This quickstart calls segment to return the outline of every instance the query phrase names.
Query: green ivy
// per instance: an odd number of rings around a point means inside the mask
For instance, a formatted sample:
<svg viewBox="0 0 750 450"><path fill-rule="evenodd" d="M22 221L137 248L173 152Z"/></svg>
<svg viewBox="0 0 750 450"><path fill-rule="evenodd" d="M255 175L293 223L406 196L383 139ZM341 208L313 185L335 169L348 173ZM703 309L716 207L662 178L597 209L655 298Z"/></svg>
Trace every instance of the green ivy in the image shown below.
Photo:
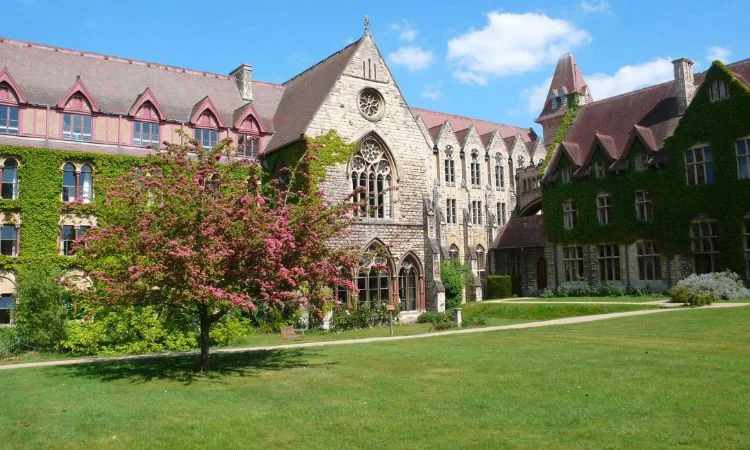
<svg viewBox="0 0 750 450"><path fill-rule="evenodd" d="M705 81L685 113L673 135L664 142L664 151L669 161L661 168L638 172L633 169L635 156L645 148L637 139L629 151L629 168L621 173L608 174L604 179L596 179L592 172L587 179L564 184L559 180L553 184L543 186L543 208L545 216L545 231L549 241L562 244L578 243L591 244L607 242L629 244L639 239L651 239L659 242L662 253L667 256L691 254L690 239L690 222L701 215L719 221L719 265L739 273L745 273L743 246L743 217L750 212L750 180L738 180L735 141L750 134L750 90L717 60L707 72ZM687 187L684 162L684 151L699 143L709 143L713 151L715 183ZM644 223L637 220L635 212L635 193L639 190L649 191L652 197L654 217L651 222ZM612 195L613 215L610 225L598 224L596 198L601 191ZM569 199L575 200L578 212L578 223L572 230L563 229L562 203ZM709 99L709 85L717 79L729 82L729 99L711 103ZM591 162L605 158L603 149L597 148ZM562 157L558 170L570 164L567 157Z"/></svg>
<svg viewBox="0 0 750 450"><path fill-rule="evenodd" d="M298 167L308 149L317 149L313 159L303 168L309 171L313 185L309 187L316 190L319 183L325 180L327 168L338 164L347 163L358 149L358 144L345 142L335 130L330 130L325 134L312 138L307 136L303 139L268 155L263 159L269 176L275 176L278 168L283 166L292 169Z"/></svg>
<svg viewBox="0 0 750 450"><path fill-rule="evenodd" d="M579 109L580 93L574 92L567 95L568 110L566 112L555 136L549 147L547 147L553 151L548 151L543 162L539 168L539 174L543 175L553 155L554 151L563 140L567 133L569 128L575 121Z"/></svg>
<svg viewBox="0 0 750 450"><path fill-rule="evenodd" d="M100 215L105 202L103 191L106 179L114 178L121 175L137 164L142 159L134 157L78 152L62 151L14 146L0 146L0 156L17 158L19 162L18 174L19 184L19 195L17 199L4 199L0 201L0 210L7 212L19 212L21 221L19 255L15 257L4 256L0 257L0 269L17 271L20 266L30 262L59 269L69 268L75 265L75 258L59 256L58 241L60 231L59 222L62 213L71 213ZM67 161L91 164L94 169L94 200L91 204L67 205L62 202L62 165Z"/></svg>

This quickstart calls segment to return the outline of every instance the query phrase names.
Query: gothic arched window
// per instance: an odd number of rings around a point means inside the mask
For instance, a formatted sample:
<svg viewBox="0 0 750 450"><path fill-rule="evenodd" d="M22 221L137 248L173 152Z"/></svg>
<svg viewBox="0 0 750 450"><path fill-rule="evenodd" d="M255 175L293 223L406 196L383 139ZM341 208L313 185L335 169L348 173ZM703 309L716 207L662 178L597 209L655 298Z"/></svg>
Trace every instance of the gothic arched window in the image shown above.
<svg viewBox="0 0 750 450"><path fill-rule="evenodd" d="M390 286L391 278L390 265L382 247L371 246L364 254L357 279L358 297L358 304L386 303L390 303Z"/></svg>
<svg viewBox="0 0 750 450"><path fill-rule="evenodd" d="M413 311L418 309L418 281L419 279L416 266L411 257L402 263L402 266L399 272L399 286L400 308L401 311Z"/></svg>
<svg viewBox="0 0 750 450"><path fill-rule="evenodd" d="M368 137L360 145L360 150L353 159L351 173L352 187L355 193L353 200L359 204L358 216L362 217L377 218L392 218L392 200L391 196L392 182L392 166L387 152L381 143L373 137Z"/></svg>

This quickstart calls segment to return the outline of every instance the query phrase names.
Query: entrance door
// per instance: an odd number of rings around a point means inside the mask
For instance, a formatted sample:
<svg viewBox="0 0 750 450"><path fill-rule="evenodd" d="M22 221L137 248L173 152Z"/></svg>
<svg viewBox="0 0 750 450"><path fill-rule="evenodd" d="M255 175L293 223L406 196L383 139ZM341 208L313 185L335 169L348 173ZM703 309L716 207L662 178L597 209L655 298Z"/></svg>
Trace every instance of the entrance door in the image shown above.
<svg viewBox="0 0 750 450"><path fill-rule="evenodd" d="M537 289L547 289L547 274L546 257L541 257L537 259L536 266L536 283Z"/></svg>

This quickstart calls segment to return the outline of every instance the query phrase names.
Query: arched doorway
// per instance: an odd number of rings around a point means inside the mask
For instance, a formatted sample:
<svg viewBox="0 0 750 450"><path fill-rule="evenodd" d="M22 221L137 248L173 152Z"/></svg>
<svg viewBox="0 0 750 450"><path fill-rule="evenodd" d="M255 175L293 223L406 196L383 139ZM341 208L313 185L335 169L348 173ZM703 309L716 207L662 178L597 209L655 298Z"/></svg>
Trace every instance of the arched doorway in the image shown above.
<svg viewBox="0 0 750 450"><path fill-rule="evenodd" d="M536 285L537 289L547 289L547 267L546 258L542 256L537 259L536 266Z"/></svg>

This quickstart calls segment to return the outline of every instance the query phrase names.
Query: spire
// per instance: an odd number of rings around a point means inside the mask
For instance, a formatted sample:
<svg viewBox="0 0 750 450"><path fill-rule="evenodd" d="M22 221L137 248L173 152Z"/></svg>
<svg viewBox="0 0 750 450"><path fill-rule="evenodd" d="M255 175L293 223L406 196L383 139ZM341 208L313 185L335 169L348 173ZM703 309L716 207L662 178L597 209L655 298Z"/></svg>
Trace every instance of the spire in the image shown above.
<svg viewBox="0 0 750 450"><path fill-rule="evenodd" d="M567 109L567 95L574 93L580 94L579 103L584 104L592 101L591 95L586 82L572 54L567 52L559 58L550 85L540 118L548 115L566 111Z"/></svg>
<svg viewBox="0 0 750 450"><path fill-rule="evenodd" d="M370 35L370 22L369 17L367 14L364 19L365 36L366 35Z"/></svg>

